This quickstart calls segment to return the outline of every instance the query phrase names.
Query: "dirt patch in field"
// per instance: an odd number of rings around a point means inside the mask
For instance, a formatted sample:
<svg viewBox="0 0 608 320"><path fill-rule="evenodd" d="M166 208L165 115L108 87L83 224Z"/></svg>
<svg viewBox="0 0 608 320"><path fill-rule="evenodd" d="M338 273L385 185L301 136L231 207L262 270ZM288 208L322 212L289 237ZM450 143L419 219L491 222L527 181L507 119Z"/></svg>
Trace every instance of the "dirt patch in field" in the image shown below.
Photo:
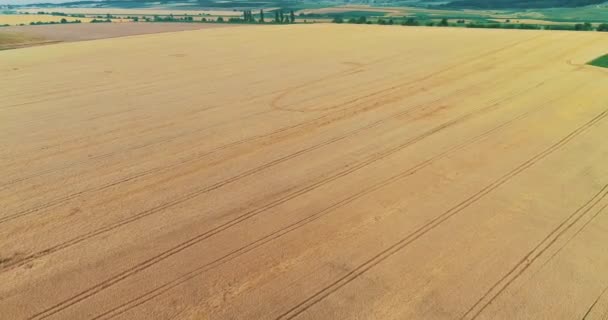
<svg viewBox="0 0 608 320"><path fill-rule="evenodd" d="M51 42L65 42L90 40L147 34L171 32L191 30L231 27L236 26L229 24L177 23L139 23L128 23L64 24L50 25L28 26L17 26L5 27L0 30L3 34L20 34L26 37L36 38Z"/></svg>
<svg viewBox="0 0 608 320"><path fill-rule="evenodd" d="M89 22L92 18L80 18L65 16L41 15L33 14L25 15L27 14L20 15L14 14L8 15L0 14L0 25L8 24L9 25L29 24L32 22L41 22L45 23L54 22L59 23L63 19L70 21L74 21L79 20L84 23Z"/></svg>
<svg viewBox="0 0 608 320"><path fill-rule="evenodd" d="M5 28L0 31L0 50L4 50L17 48L31 46L35 45L48 43L52 43L53 41L46 39L42 36L30 34L22 32L4 32L4 30L9 28Z"/></svg>
<svg viewBox="0 0 608 320"><path fill-rule="evenodd" d="M241 16L243 11L223 10L188 10L176 8L177 9L165 8L136 8L132 9L124 8L73 8L55 7L51 9L47 8L35 8L21 9L18 11L35 13L39 11L51 11L60 12L68 14L107 15L105 14L118 15L145 15L149 16L156 15L167 15L171 14L176 15L182 15L186 14L191 15L200 15L198 14L206 15L229 16Z"/></svg>

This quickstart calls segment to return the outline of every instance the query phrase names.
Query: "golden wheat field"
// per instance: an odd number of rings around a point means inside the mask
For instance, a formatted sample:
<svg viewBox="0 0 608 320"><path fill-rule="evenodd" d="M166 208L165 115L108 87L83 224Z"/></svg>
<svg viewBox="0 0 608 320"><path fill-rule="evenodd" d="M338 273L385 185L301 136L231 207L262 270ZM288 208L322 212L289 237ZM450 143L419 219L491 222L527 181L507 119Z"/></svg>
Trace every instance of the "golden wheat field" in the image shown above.
<svg viewBox="0 0 608 320"><path fill-rule="evenodd" d="M8 15L0 14L0 26L5 24L10 25L29 24L33 22L42 22L44 23L55 22L59 23L63 18L68 21L72 21L79 20L83 22L90 22L91 18L79 18L64 16L43 15L33 14L10 14Z"/></svg>
<svg viewBox="0 0 608 320"><path fill-rule="evenodd" d="M67 7L55 6L51 10L68 14L107 15L105 14L118 15L131 15L135 16L146 15L150 16L157 15L167 15L171 14L178 15L209 15L232 16L241 16L243 11L227 10L189 10L181 9L177 7L174 9L166 6L162 7L131 8L81 7ZM35 13L41 11L52 11L45 7L35 8L22 8L18 11L23 12ZM272 10L274 8L268 8L268 9Z"/></svg>
<svg viewBox="0 0 608 320"><path fill-rule="evenodd" d="M608 143L608 72L584 63L608 51L607 35L593 33L321 24L209 29L60 44L0 52L0 178L0 312L5 319L605 319L608 309Z"/></svg>

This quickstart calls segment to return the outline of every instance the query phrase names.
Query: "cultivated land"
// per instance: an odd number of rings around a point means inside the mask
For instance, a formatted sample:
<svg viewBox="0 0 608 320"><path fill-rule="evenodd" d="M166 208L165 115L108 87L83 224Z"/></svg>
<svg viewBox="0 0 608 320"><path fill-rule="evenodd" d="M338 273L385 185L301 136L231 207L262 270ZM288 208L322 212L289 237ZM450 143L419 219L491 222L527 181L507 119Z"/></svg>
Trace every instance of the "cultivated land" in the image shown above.
<svg viewBox="0 0 608 320"><path fill-rule="evenodd" d="M118 15L146 15L150 16L155 15L170 15L168 14L181 15L187 14L190 15L210 15L233 16L241 16L243 11L225 10L185 10L177 8L159 7L161 8L75 8L56 6L58 7L46 8L25 8L17 10L20 12L26 12L35 13L39 11L54 11L69 14L82 14L103 15L107 14Z"/></svg>
<svg viewBox="0 0 608 320"><path fill-rule="evenodd" d="M606 36L600 33L393 27L349 25L295 25L285 26L225 28L61 44L0 52L0 162L0 255L0 309L3 319L579 319L603 319L608 311L608 164L608 90L608 70L584 64L608 51Z"/></svg>
<svg viewBox="0 0 608 320"><path fill-rule="evenodd" d="M12 49L17 48L31 46L35 45L52 43L52 41L49 41L44 38L37 36L20 32L0 32L0 50Z"/></svg>
<svg viewBox="0 0 608 320"><path fill-rule="evenodd" d="M297 12L297 14L303 13L304 14L331 14L336 13L357 12L361 12L376 13L381 16L385 15L390 16L403 16L407 14L407 9L403 8L393 8L373 7L365 5L352 5L348 6L343 6L322 8L308 9L304 9Z"/></svg>
<svg viewBox="0 0 608 320"><path fill-rule="evenodd" d="M67 42L110 38L146 34L192 30L228 27L234 27L234 24L212 24L190 23L151 23L139 22L137 23L103 23L81 24L59 24L38 26L40 25L15 26L4 27L0 29L0 46L2 37L8 38L16 40L42 39L46 42ZM20 43L26 46L32 42ZM21 34L21 38L16 36Z"/></svg>
<svg viewBox="0 0 608 320"><path fill-rule="evenodd" d="M8 15L0 14L0 25L6 24L11 25L28 24L32 22L45 22L43 23L55 22L59 23L63 19L70 21L80 20L83 22L89 22L92 18L79 18L63 16L41 15L34 14L26 15L27 14L20 15L14 14Z"/></svg>

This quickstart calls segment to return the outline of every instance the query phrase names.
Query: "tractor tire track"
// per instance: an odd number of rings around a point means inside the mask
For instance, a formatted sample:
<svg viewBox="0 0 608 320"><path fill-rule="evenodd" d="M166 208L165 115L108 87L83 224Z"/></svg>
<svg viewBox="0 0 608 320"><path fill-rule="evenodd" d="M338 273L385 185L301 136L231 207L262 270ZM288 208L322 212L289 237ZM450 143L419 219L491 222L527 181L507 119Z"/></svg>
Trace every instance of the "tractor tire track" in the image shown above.
<svg viewBox="0 0 608 320"><path fill-rule="evenodd" d="M502 51L527 42L543 36L544 35L538 35L528 39L520 40L505 46L486 52L474 57L464 60L464 62L457 63L417 79L399 83L387 88L377 91L363 97L366 98L371 98L377 96L386 94L391 91L398 89L411 84L415 84L421 81L424 81L441 74L451 71L460 67L476 63L483 58ZM309 82L307 83L290 88L273 99L270 106L280 110L295 111L290 109L283 109L278 103L287 95L314 84L314 82ZM324 110L329 110L339 108L342 104L328 107ZM356 98L355 101L360 99Z"/></svg>
<svg viewBox="0 0 608 320"><path fill-rule="evenodd" d="M293 129L299 125L287 127L270 133L247 138L223 145L211 150L171 165L149 169L125 178L96 187L87 189L59 198L49 201L43 204L26 209L4 217L0 217L0 224L55 206L66 202L87 193L100 191L109 188L113 187L122 183L134 180L142 177L151 175L182 166L191 162L200 160L208 156L224 150L238 146L254 140L258 140L266 138L272 139L274 135ZM420 109L424 109L426 104L431 104L449 98L453 95L459 94L465 91L466 89L456 91L448 97L444 97L416 105L402 112L395 114L366 126L349 132L338 138L346 138L364 130L370 129L391 120L403 117ZM328 125L335 121L330 122L311 124L311 127L317 128ZM147 144L131 149L132 150L145 147ZM332 143L338 141L343 139L333 140ZM323 143L316 146L324 146ZM385 100L387 103L393 101Z"/></svg>
<svg viewBox="0 0 608 320"><path fill-rule="evenodd" d="M183 133L169 137L142 144L123 150L110 152L85 159L69 163L69 164L37 172L28 176L23 177L11 180L1 185L0 186L0 191L5 189L17 183L40 177L44 175L63 170L67 168L72 168L75 166L87 163L94 160L99 160L111 157L119 154L131 152L135 150L146 148L151 146L158 145L169 142L181 137L201 132L230 123L234 122L235 118L230 120L223 121L214 125ZM260 115L269 112L267 111L262 111L260 112L256 112L237 119L237 121ZM238 141L233 143L240 142Z"/></svg>
<svg viewBox="0 0 608 320"><path fill-rule="evenodd" d="M303 123L283 128L266 134L250 137L229 143L177 163L162 167L149 169L125 178L96 187L87 189L59 198L55 199L43 204L19 211L10 215L0 218L0 224L65 202L87 193L99 191L142 177L172 169L203 158L223 150L241 145L249 142L266 138L271 139L276 135L301 127L305 130L308 126L316 128L328 125L344 118L333 119L327 122L320 123L314 122L328 117L324 116L312 120L308 123ZM5 188L12 184L34 178L80 164L86 163L91 160L97 160L110 157L121 152L119 151L101 155L57 168L46 170L30 176L10 181L4 185ZM418 109L424 108L424 104L431 104L448 98L473 88L466 88L454 92L449 96L440 98L417 105L398 115L392 116L384 121L394 118L404 116ZM144 144L132 148L127 151L132 151L153 145L171 141L176 138L194 133L195 132L188 132L168 138ZM195 131L204 131L235 120L219 123L211 127L197 130ZM242 118L245 119L251 116L256 116L266 112L262 112ZM391 100L385 99L385 103L394 102ZM471 72L469 76L477 72Z"/></svg>
<svg viewBox="0 0 608 320"><path fill-rule="evenodd" d="M605 118L608 114L608 110L604 110L589 121L576 129L552 145L521 164L517 167L458 204L433 219L407 235L403 238L375 255L346 274L315 293L277 317L276 319L293 319L367 272L375 266L386 260L440 225L445 221L454 216L509 181L514 177L563 147L569 142Z"/></svg>
<svg viewBox="0 0 608 320"><path fill-rule="evenodd" d="M197 161L203 158L223 150L234 147L253 141L266 138L272 139L273 136L294 129L312 127L317 128L341 120L351 117L361 112L368 111L382 106L383 104L393 102L391 99L385 99L384 103L375 103L371 108L368 106L359 111L355 111L352 115L340 115L342 110L335 112L339 116L335 119L330 118L333 114L329 114L318 117L307 122L285 127L273 132L247 138L223 145L202 154L197 155L193 158L185 160L175 164L159 168L153 168L113 182L100 186L84 190L59 198L55 199L43 204L20 211L4 217L0 217L0 224L61 204L87 193L96 192L119 185L119 184L175 168L193 161ZM61 168L50 169L38 174L12 181L3 186L6 186L70 167L74 166L74 162ZM147 147L151 145L167 142L185 135L193 133L189 132L169 138L145 144L129 149L131 151ZM109 157L120 152L111 153L90 158L79 162L79 164L85 163L96 158L97 160ZM426 103L431 103L443 100L467 89L463 89L453 93L449 96L434 100ZM420 85L419 81L427 80L433 76L431 75L408 82ZM476 74L484 70L476 69L473 71L463 75L468 76ZM228 122L223 122L214 126L196 130L198 132L222 125ZM330 117L329 121L320 124L316 122L322 120ZM411 110L423 107L422 105L413 106ZM441 70L434 75L448 71L446 70ZM267 111L251 115L256 116L267 112ZM360 98L346 102L346 104L353 102ZM381 58L373 63L382 62ZM407 89L416 90L416 86ZM409 114L411 112L405 112L401 116ZM340 73L352 71L353 70L347 70ZM334 77L337 75L331 75L327 77ZM249 115L242 118L247 119ZM541 47L542 43L536 46ZM454 68L460 65L453 65Z"/></svg>
<svg viewBox="0 0 608 320"><path fill-rule="evenodd" d="M42 311L32 316L31 319L43 319L73 305L110 286L150 267L210 237L264 212L340 178L359 170L371 164L387 157L426 138L453 126L461 123L475 116L479 116L497 108L502 103L544 84L544 80L536 86L528 88L492 104L483 107L446 122L418 136L414 137L395 147L373 155L368 159L330 176L265 205L247 212L233 219L193 237L157 255L137 264L115 276L87 289L72 297ZM46 250L40 253L44 255L51 253ZM114 229L125 224L110 226ZM92 234L88 238L108 231ZM58 251L53 248L53 252ZM87 240L83 239L77 242Z"/></svg>
<svg viewBox="0 0 608 320"><path fill-rule="evenodd" d="M124 152L124 151L121 152L114 152L71 163L70 164L55 168L46 170L30 176L18 179L12 180L0 186L3 187L19 182L33 178L39 177L40 175L54 172L69 168L79 164L85 163L91 160L99 159ZM224 121L211 127L208 127L187 132L140 146L126 150L126 152L157 144L159 144L172 141L183 136L188 136L192 134L207 130L214 127L229 123L233 123L236 119L231 119L228 121ZM288 90L286 89L280 89L251 97L250 100L256 99L268 95L273 95ZM317 79L318 81L322 81L327 78L329 79L352 71L350 67L349 69L345 70ZM245 120L252 116L267 114L273 112L273 110L266 110L261 112L256 112L238 119L239 120ZM384 59L380 59L370 62L374 63L382 61ZM214 107L204 108L206 109L214 109L220 106L216 106ZM116 129L107 133L111 133L122 129ZM113 140L103 141L102 142L114 141ZM149 83L155 83L153 81Z"/></svg>
<svg viewBox="0 0 608 320"><path fill-rule="evenodd" d="M112 318L130 310L195 277L226 263L233 260L266 244L280 238L301 228L329 214L333 211L343 207L353 202L362 197L400 180L408 177L429 166L435 162L448 156L490 136L494 133L506 128L514 123L527 117L531 114L539 111L548 106L548 104L521 114L516 117L480 134L464 142L454 146L398 174L373 185L334 204L322 210L304 218L254 241L181 276L119 306L105 312L93 318L95 320Z"/></svg>
<svg viewBox="0 0 608 320"><path fill-rule="evenodd" d="M591 305L581 319L582 320L587 320L587 318L591 312L600 300L608 290L608 286L607 285L596 299Z"/></svg>
<svg viewBox="0 0 608 320"><path fill-rule="evenodd" d="M605 205L601 208L588 220L566 241L544 262L534 274L535 276L541 270L545 268L547 264L553 260L557 255L561 253L564 248L575 238L592 222L606 209L607 205Z"/></svg>
<svg viewBox="0 0 608 320"><path fill-rule="evenodd" d="M411 84L418 84L422 81L428 80L440 74L448 72L461 66L469 64L471 60L468 59L463 62L455 64L445 69L437 71L416 79L407 81L403 83L396 85L341 103L335 105L331 109L337 109L352 104L356 104L348 109L354 109L360 105L354 103L364 103L364 100L374 98L377 96L387 94L387 93ZM303 126L312 125L318 121L322 120L346 111L342 109L299 124L282 128L274 132L241 140L233 143L240 143L265 137L291 129ZM115 154L115 152L84 160L56 169L51 169L26 177L10 181L0 186L2 188L7 187L15 183L20 182L41 176L41 175L71 167L76 164L81 164L93 159L107 158ZM529 39L521 40L497 49L484 53L473 58L473 60L479 59L512 47L538 38L543 35L538 35ZM369 111L370 108L363 107L361 111L353 110L352 116L362 112ZM346 115L337 119L340 120L347 118L350 115ZM153 142L148 145L139 147L141 148L156 144ZM164 142L171 141L172 137L160 142ZM269 113L273 110L268 110L259 113ZM286 90L297 90L297 86ZM234 121L234 119L223 123L229 123ZM187 132L185 135L191 134ZM469 74L474 74L474 71Z"/></svg>
<svg viewBox="0 0 608 320"><path fill-rule="evenodd" d="M352 131L344 135L331 139L280 158L276 159L261 166L253 168L233 177L223 180L210 186L207 186L183 196L150 209L138 213L132 216L117 222L82 235L57 245L4 265L1 271L5 271L24 264L30 261L71 246L90 238L110 231L114 229L182 203L205 193L212 191L243 178L254 174L278 164L343 139L366 129L381 124L377 122L369 125ZM450 126L454 125L472 116L475 112L471 112L459 118L447 122L442 125L419 136L410 139L405 143L381 153L372 155L369 159L361 161L353 166L348 166L347 169L340 172L300 190L307 190L311 187L328 183L340 177L381 159L383 154L387 156L404 148ZM411 112L411 110L407 110L401 113ZM497 105L496 103L489 106L493 107ZM294 193L299 195L299 190ZM17 217L11 217L12 220Z"/></svg>
<svg viewBox="0 0 608 320"><path fill-rule="evenodd" d="M182 77L181 71L173 71L169 70L158 74L155 76L140 80L133 86L129 89L134 90L149 88L153 85L161 81L164 82L171 82ZM74 96L74 89L66 90L59 89L45 94L45 99L36 100L17 104L4 106L0 107L0 110L12 108L27 105L46 102L50 99L55 100L69 98ZM93 91L94 94L107 93L115 90L116 86L115 82L109 81L102 84L96 85L97 90ZM229 71L234 62L240 59L239 57L212 67L215 68L219 66L227 66ZM263 61L269 58L267 56L259 56L256 61ZM200 68L196 71L201 72L212 68L211 66ZM12 95L5 98L20 98L19 95ZM56 96L48 97L49 93ZM225 78L232 76L230 73ZM70 112L69 110L65 110L64 113ZM64 116L64 114L60 114L59 116ZM47 118L48 121L53 118ZM249 71L253 71L252 67Z"/></svg>
<svg viewBox="0 0 608 320"><path fill-rule="evenodd" d="M514 266L482 295L459 319L475 319L499 296L516 280L567 231L608 196L608 184L607 184L575 211L571 214L549 233L531 250ZM594 217L605 209L606 204L597 211Z"/></svg>
<svg viewBox="0 0 608 320"><path fill-rule="evenodd" d="M102 159L118 154L128 152L150 146L172 141L178 138L200 132L228 123L232 123L236 120L234 118L229 120L221 122L215 125L208 127L190 131L168 138L166 138L125 150L109 153L74 162L66 165L51 169L45 170L27 177L12 180L4 184L0 185L0 191L5 189L5 187L15 183L38 177L42 175L62 170L66 168L70 168L76 165L86 163L91 160ZM255 95L249 98L250 101L256 99L264 97L264 96L273 95L280 92L285 89L280 89ZM244 120L254 116L266 114L273 112L273 110L267 110L259 112L254 112L248 115L237 118L237 120ZM197 110L193 113L219 108L219 106L214 106L212 107L204 108L207 110ZM106 133L111 133L122 129L115 129ZM147 81L152 84L158 81ZM79 139L75 139L74 141L79 141ZM140 85L141 88L146 86ZM135 88L139 90L139 87Z"/></svg>

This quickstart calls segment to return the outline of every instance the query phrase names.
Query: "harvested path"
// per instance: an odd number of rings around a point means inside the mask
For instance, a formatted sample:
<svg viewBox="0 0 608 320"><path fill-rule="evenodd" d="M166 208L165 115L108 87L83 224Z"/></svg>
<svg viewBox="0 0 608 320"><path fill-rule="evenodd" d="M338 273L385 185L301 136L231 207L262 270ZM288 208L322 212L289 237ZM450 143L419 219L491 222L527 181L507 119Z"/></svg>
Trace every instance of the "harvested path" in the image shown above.
<svg viewBox="0 0 608 320"><path fill-rule="evenodd" d="M333 25L293 25L289 26L224 28L69 43L0 52L0 314L9 319L602 319L608 314L608 143L608 71L583 64L608 51L605 35L598 33Z"/></svg>

